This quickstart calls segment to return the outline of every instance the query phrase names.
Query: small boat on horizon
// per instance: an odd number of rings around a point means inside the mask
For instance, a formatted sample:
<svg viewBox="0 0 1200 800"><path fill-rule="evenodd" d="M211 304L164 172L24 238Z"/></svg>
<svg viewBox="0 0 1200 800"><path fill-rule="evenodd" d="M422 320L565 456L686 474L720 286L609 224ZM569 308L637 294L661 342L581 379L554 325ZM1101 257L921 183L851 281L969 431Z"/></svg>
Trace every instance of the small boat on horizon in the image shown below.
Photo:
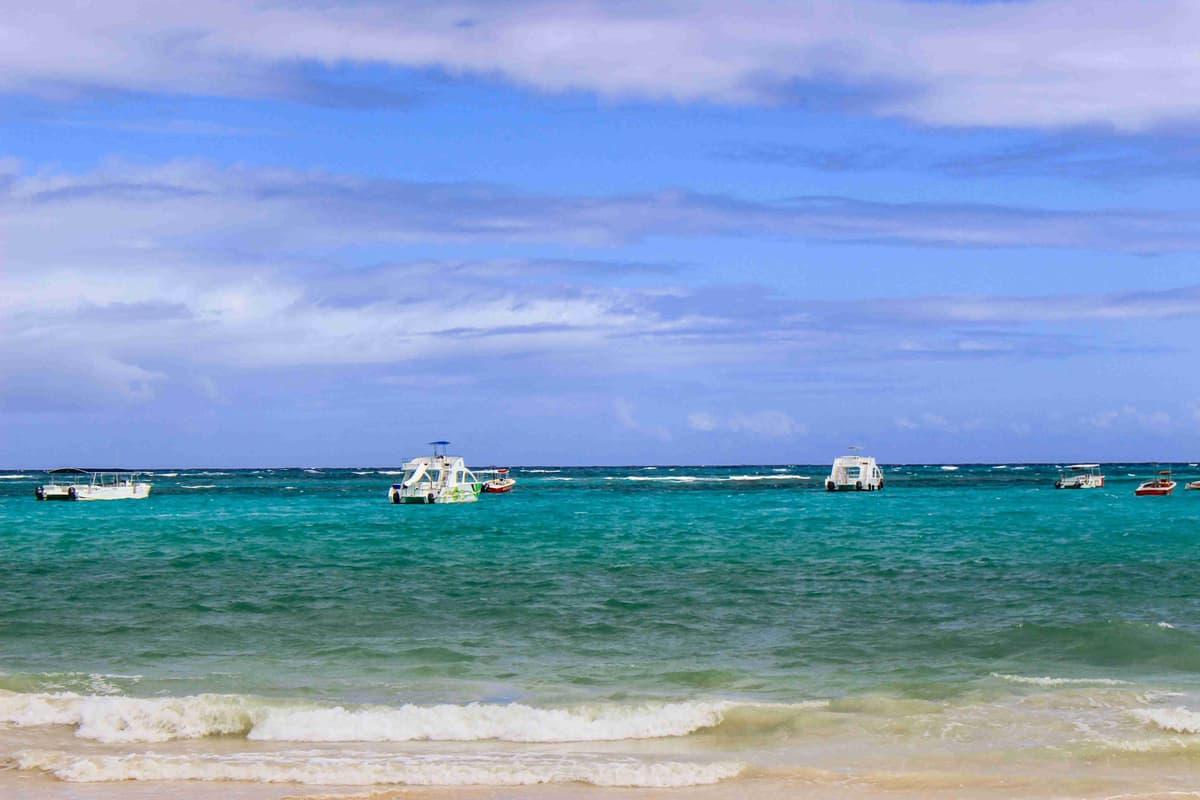
<svg viewBox="0 0 1200 800"><path fill-rule="evenodd" d="M48 474L52 476L76 476L74 480L60 480L52 477L50 482L35 488L35 498L40 501L88 501L134 499L145 499L149 497L152 486L148 481L138 479L146 473L140 471L116 468L98 469L72 468L49 469ZM81 476L88 476L86 482Z"/></svg>
<svg viewBox="0 0 1200 800"><path fill-rule="evenodd" d="M1200 480L1195 481L1191 481L1185 485L1185 490L1200 490Z"/></svg>
<svg viewBox="0 0 1200 800"><path fill-rule="evenodd" d="M1074 464L1066 467L1061 471L1058 479L1054 484L1056 489L1083 489L1102 488L1105 484L1105 477L1100 473L1100 464Z"/></svg>
<svg viewBox="0 0 1200 800"><path fill-rule="evenodd" d="M1172 494L1175 489L1177 484L1171 477L1171 469L1157 470L1157 477L1151 480L1143 482L1135 491L1135 496L1166 496Z"/></svg>

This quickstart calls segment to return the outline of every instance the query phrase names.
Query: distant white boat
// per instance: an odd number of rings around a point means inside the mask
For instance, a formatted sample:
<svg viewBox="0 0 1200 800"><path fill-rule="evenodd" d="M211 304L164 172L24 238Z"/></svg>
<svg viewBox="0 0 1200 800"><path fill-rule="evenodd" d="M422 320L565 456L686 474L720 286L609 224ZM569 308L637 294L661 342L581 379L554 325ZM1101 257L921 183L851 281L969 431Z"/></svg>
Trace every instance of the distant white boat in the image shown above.
<svg viewBox="0 0 1200 800"><path fill-rule="evenodd" d="M35 495L38 500L88 501L133 499L145 499L149 497L152 485L140 477L145 474L134 470L114 469L61 468L48 471L51 476L70 476L61 478L53 477L50 482L35 489Z"/></svg>
<svg viewBox="0 0 1200 800"><path fill-rule="evenodd" d="M1105 484L1105 477L1100 473L1100 464L1076 464L1064 467L1055 483L1055 489L1083 489L1102 488Z"/></svg>
<svg viewBox="0 0 1200 800"><path fill-rule="evenodd" d="M393 484L389 490L389 498L393 504L431 504L476 502L483 484L466 466L463 458L446 455L445 448L450 442L438 441L429 443L434 446L434 454L413 459L403 464L404 478L398 483Z"/></svg>
<svg viewBox="0 0 1200 800"><path fill-rule="evenodd" d="M875 491L884 489L884 477L874 458L857 455L847 455L836 458L832 465L831 472L825 482L826 491Z"/></svg>
<svg viewBox="0 0 1200 800"><path fill-rule="evenodd" d="M1200 490L1200 480L1196 481L1193 481L1186 484L1185 490Z"/></svg>

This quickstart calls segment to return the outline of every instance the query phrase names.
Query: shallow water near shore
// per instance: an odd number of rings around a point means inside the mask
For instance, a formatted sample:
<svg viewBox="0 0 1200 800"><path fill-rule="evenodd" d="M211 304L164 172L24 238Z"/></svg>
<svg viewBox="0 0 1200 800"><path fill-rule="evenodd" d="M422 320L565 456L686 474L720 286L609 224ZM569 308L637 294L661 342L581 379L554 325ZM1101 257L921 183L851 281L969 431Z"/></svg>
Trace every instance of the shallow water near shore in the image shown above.
<svg viewBox="0 0 1200 800"><path fill-rule="evenodd" d="M0 484L0 785L32 796L99 797L171 781L195 796L267 796L333 791L364 794L408 786L433 794L630 796L666 788L725 798L751 789L762 796L1095 796L1200 791L1200 492L1135 499L1148 465L1107 465L1105 489L1056 492L1052 465L887 466L884 492L829 494L819 490L827 466L525 468L514 493L459 506L390 506L385 495L396 469L161 470L149 501L38 504L32 496L41 474L5 469ZM1181 479L1200 469L1176 464Z"/></svg>

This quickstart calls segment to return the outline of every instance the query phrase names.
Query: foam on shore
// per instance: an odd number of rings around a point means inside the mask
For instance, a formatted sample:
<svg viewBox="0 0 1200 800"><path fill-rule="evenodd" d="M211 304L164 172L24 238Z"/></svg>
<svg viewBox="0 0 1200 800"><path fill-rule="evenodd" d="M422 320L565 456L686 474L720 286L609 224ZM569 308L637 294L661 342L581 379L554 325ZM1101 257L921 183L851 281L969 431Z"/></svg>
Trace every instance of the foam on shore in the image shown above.
<svg viewBox="0 0 1200 800"><path fill-rule="evenodd" d="M49 750L27 750L16 753L9 761L11 768L47 771L62 780L72 782L163 781L236 781L325 785L518 786L551 783L584 783L598 786L672 788L712 784L737 776L745 766L735 762L650 761L632 758L549 754L405 755L352 752L297 751L269 753L167 755L154 753L124 755L85 755Z"/></svg>

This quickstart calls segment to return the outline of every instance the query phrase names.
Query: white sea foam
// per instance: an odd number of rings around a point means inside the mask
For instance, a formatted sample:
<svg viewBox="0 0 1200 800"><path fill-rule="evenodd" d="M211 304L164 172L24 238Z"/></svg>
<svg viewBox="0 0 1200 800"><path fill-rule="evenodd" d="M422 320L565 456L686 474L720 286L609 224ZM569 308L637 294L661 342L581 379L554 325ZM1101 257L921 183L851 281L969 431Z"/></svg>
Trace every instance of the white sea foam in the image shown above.
<svg viewBox="0 0 1200 800"><path fill-rule="evenodd" d="M1008 465L996 465L992 468L994 469L999 470L1009 469Z"/></svg>
<svg viewBox="0 0 1200 800"><path fill-rule="evenodd" d="M244 697L229 695L199 695L175 698L134 698L119 696L82 695L67 693L0 693L0 722L26 727L50 725L70 725L76 727L76 736L108 743L129 742L160 742L217 735L244 734L251 729L255 715L253 703Z"/></svg>
<svg viewBox="0 0 1200 800"><path fill-rule="evenodd" d="M553 742L640 739L682 736L719 724L729 704L700 702L631 706L610 705L559 709L536 708L520 704L493 705L485 704L386 707L349 710L341 707L292 711L272 710L254 725L247 736L254 740L335 742L342 741L385 741L394 742L418 740L469 741L493 739L514 742Z"/></svg>
<svg viewBox="0 0 1200 800"><path fill-rule="evenodd" d="M810 476L787 474L774 474L770 475L751 475L707 476L682 475L666 476L640 476L636 475L624 476L607 476L605 480L613 481L622 480L642 482L694 483L699 482L730 482L776 480L811 480Z"/></svg>
<svg viewBox="0 0 1200 800"><path fill-rule="evenodd" d="M689 483L701 481L706 479L698 476L684 475L679 476L609 476L604 479L609 480L624 480L642 482L666 482ZM706 480L714 480L710 478Z"/></svg>
<svg viewBox="0 0 1200 800"><path fill-rule="evenodd" d="M1182 707L1171 709L1139 709L1132 712L1137 718L1162 730L1180 733L1200 733L1200 712L1193 711Z"/></svg>
<svg viewBox="0 0 1200 800"><path fill-rule="evenodd" d="M562 471L559 469L522 469L521 471L525 473L558 473Z"/></svg>
<svg viewBox="0 0 1200 800"><path fill-rule="evenodd" d="M75 725L77 737L104 742L157 742L221 735L245 735L248 739L269 741L320 742L366 741L395 742L422 740L453 741L501 740L515 742L604 741L684 736L719 724L733 704L725 702L650 703L638 705L605 704L567 708L538 708L520 704L484 704L348 708L340 707L306 707L268 702L244 696L207 694L173 698L139 698L58 693L24 693L0 692L0 722L25 727L52 725Z"/></svg>
<svg viewBox="0 0 1200 800"><path fill-rule="evenodd" d="M24 474L4 474L0 475L0 479L7 480L13 480L24 479L32 477Z"/></svg>
<svg viewBox="0 0 1200 800"><path fill-rule="evenodd" d="M375 474L370 471L353 471L353 474L361 476L365 476L367 475L373 474Z"/></svg>
<svg viewBox="0 0 1200 800"><path fill-rule="evenodd" d="M1167 629L1175 629L1175 626L1173 624L1163 621L1161 621L1156 624L1158 628Z"/></svg>
<svg viewBox="0 0 1200 800"><path fill-rule="evenodd" d="M728 480L733 481L751 481L774 480L811 480L811 476L807 476L792 474L773 474L771 475L737 475L729 476Z"/></svg>
<svg viewBox="0 0 1200 800"><path fill-rule="evenodd" d="M180 485L180 488L196 490L197 489L210 489L217 488L216 485L207 484L203 485Z"/></svg>
<svg viewBox="0 0 1200 800"><path fill-rule="evenodd" d="M167 477L169 478L178 477L179 473L177 472L166 472L162 473L153 473L158 477Z"/></svg>
<svg viewBox="0 0 1200 800"><path fill-rule="evenodd" d="M377 474L390 476L403 475L405 471L401 470L378 470Z"/></svg>
<svg viewBox="0 0 1200 800"><path fill-rule="evenodd" d="M545 480L552 481L574 481L577 479L573 477L562 477L552 476L545 478Z"/></svg>
<svg viewBox="0 0 1200 800"><path fill-rule="evenodd" d="M217 471L202 471L195 474L209 476L226 476L232 473Z"/></svg>
<svg viewBox="0 0 1200 800"><path fill-rule="evenodd" d="M1000 679L1019 684L1035 685L1049 687L1054 686L1087 685L1114 686L1128 685L1127 681L1105 678L1079 678L1037 677L998 673L992 672L991 676Z"/></svg>
<svg viewBox="0 0 1200 800"><path fill-rule="evenodd" d="M959 470L959 466L949 465L944 465L939 468L944 471L955 471Z"/></svg>
<svg viewBox="0 0 1200 800"><path fill-rule="evenodd" d="M551 754L403 755L356 752L293 751L274 753L171 755L149 753L124 755L82 755L50 750L27 750L16 753L8 762L18 769L46 771L68 782L161 781L240 781L321 785L520 786L550 783L585 783L600 786L670 788L712 784L737 776L745 765L733 762L702 763L682 761L651 761L626 757Z"/></svg>

